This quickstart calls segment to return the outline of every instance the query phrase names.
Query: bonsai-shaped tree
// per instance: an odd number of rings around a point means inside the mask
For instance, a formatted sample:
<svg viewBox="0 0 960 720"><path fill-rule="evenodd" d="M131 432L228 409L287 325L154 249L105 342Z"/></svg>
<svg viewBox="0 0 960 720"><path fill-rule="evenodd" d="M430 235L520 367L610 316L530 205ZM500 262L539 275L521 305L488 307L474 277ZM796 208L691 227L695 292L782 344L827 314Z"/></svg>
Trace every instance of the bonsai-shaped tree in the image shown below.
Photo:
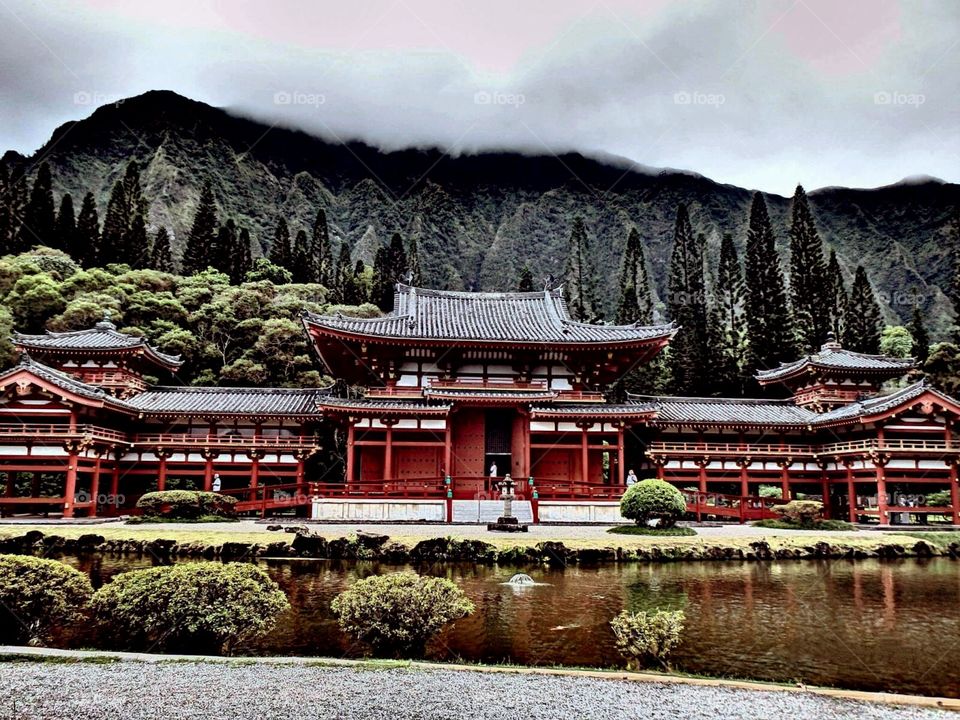
<svg viewBox="0 0 960 720"><path fill-rule="evenodd" d="M680 642L685 618L683 610L673 611L656 610L651 612L642 610L635 613L624 611L614 618L610 623L616 639L616 647L625 658L640 665L648 665L654 663L667 667L667 658L672 649Z"/></svg>
<svg viewBox="0 0 960 720"><path fill-rule="evenodd" d="M686 504L683 494L667 482L655 479L648 479L639 482L628 488L621 499L620 512L623 517L634 520L639 526L648 526L656 519L658 528L670 528L686 513Z"/></svg>

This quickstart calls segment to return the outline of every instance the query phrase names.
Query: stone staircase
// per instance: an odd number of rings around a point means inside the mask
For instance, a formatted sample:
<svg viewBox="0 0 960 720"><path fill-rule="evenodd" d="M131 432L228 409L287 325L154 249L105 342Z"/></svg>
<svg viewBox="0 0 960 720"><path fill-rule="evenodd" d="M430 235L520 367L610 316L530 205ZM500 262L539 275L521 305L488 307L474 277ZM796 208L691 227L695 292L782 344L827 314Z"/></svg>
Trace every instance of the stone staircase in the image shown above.
<svg viewBox="0 0 960 720"><path fill-rule="evenodd" d="M452 519L453 523L476 523L483 524L495 522L503 512L503 502L499 500L453 500ZM533 522L532 506L529 500L524 501L514 500L512 504L514 514L522 524L529 524Z"/></svg>

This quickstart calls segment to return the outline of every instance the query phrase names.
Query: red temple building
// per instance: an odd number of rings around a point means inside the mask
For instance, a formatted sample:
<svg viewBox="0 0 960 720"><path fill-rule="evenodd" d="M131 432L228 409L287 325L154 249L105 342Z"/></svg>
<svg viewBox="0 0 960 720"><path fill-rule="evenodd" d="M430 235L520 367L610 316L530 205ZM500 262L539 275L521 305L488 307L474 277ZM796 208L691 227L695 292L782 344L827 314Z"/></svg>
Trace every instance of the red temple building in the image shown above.
<svg viewBox="0 0 960 720"><path fill-rule="evenodd" d="M831 517L884 524L944 517L960 525L957 477L959 402L917 381L883 394L883 386L911 371L913 360L853 353L830 341L816 353L757 375L760 383L787 397L763 400L633 396L611 403L604 391L627 372L653 359L678 331L670 325L597 325L572 321L560 290L520 293L473 293L428 290L398 285L393 312L374 319L304 313L301 321L326 372L350 390L186 387L153 382L176 371L181 361L121 332L106 320L86 331L13 336L21 362L0 375L0 507L5 513L48 512L70 516L129 513L142 493L159 489L215 487L238 498L238 511L261 514L296 513L321 520L477 522L500 514L495 485L506 472L516 480L520 498L514 505L521 520L540 522L616 522L627 471L667 480L685 492L691 515L741 522L771 516L771 506L801 494L823 500Z"/></svg>

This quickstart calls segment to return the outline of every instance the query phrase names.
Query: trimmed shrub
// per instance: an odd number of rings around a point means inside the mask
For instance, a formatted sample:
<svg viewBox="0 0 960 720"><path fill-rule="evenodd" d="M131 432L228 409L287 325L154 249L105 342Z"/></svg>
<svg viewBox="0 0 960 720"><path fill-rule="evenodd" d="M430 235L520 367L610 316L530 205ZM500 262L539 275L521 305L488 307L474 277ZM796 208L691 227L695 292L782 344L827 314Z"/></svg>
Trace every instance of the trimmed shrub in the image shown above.
<svg viewBox="0 0 960 720"><path fill-rule="evenodd" d="M427 642L445 626L472 613L474 605L456 584L446 579L420 576L410 571L371 577L359 581L335 598L331 606L343 630L372 646L375 652L396 656L422 655Z"/></svg>
<svg viewBox="0 0 960 720"><path fill-rule="evenodd" d="M658 520L657 528L671 528L686 512L686 504L683 494L667 482L655 479L648 479L639 482L628 488L620 500L620 512L623 517L633 520L640 526L649 526L653 520Z"/></svg>
<svg viewBox="0 0 960 720"><path fill-rule="evenodd" d="M125 647L173 649L191 652L219 652L228 654L237 646L265 633L273 627L278 615L290 608L286 595L266 572L256 566L242 563L219 564L212 562L198 562L139 570L120 574L94 594L91 607L95 615Z"/></svg>
<svg viewBox="0 0 960 720"><path fill-rule="evenodd" d="M52 631L65 625L83 620L84 612L94 592L89 579L85 574L61 562L26 556L0 555L0 637L6 642L38 645L48 641Z"/></svg>
<svg viewBox="0 0 960 720"><path fill-rule="evenodd" d="M814 527L823 519L824 507L823 502L808 500L793 500L785 504L776 506L771 509L786 522L799 527Z"/></svg>
<svg viewBox="0 0 960 720"><path fill-rule="evenodd" d="M144 511L144 515L188 520L211 516L231 518L235 516L234 506L237 502L236 498L215 493L202 491L172 490L146 493L138 499L136 506Z"/></svg>
<svg viewBox="0 0 960 720"><path fill-rule="evenodd" d="M949 490L943 490L928 494L925 499L925 504L929 507L947 507L951 506L951 495Z"/></svg>
<svg viewBox="0 0 960 720"><path fill-rule="evenodd" d="M642 667L655 663L667 667L667 656L680 641L685 619L684 611L667 611L657 610L652 612L640 611L633 613L624 610L610 622L615 637L618 651L631 662L635 662Z"/></svg>
<svg viewBox="0 0 960 720"><path fill-rule="evenodd" d="M758 491L758 495L762 498L770 498L774 499L783 497L781 486L773 485L761 485Z"/></svg>

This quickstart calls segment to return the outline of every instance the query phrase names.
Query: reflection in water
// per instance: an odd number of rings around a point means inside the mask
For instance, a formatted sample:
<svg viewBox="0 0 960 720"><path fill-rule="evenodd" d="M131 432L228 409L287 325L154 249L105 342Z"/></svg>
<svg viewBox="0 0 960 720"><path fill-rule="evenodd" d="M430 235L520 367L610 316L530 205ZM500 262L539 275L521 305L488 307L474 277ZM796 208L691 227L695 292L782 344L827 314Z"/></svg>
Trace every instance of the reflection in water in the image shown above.
<svg viewBox="0 0 960 720"><path fill-rule="evenodd" d="M447 577L461 585L476 605L476 611L430 645L431 658L547 665L621 666L608 621L623 609L683 609L687 617L683 641L670 660L676 669L709 675L791 681L851 688L960 696L960 563L942 557L931 560L640 564L527 570L537 584L520 593L505 583L519 568L449 564L419 568L421 572ZM249 652L263 654L362 655L365 649L341 634L328 608L333 597L361 577L405 569L371 562L268 561L263 564L288 595L294 610ZM152 565L149 560L92 557L68 560L90 573L96 587L117 572Z"/></svg>

